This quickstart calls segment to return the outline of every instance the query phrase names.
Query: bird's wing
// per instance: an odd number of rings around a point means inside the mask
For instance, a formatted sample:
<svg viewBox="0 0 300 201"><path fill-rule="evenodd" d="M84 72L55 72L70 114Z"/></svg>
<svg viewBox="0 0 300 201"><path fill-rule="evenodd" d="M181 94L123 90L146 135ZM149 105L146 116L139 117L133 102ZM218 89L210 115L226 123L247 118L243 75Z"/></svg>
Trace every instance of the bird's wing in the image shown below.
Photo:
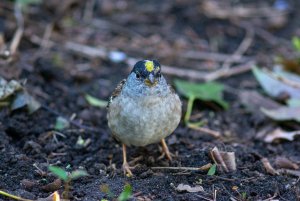
<svg viewBox="0 0 300 201"><path fill-rule="evenodd" d="M170 89L171 93L174 93L172 94L176 93L175 89L170 85L168 85L169 89Z"/></svg>
<svg viewBox="0 0 300 201"><path fill-rule="evenodd" d="M113 99L119 95L122 90L123 87L126 82L126 79L123 79L117 86L113 92L108 102L107 108L109 108L110 105Z"/></svg>

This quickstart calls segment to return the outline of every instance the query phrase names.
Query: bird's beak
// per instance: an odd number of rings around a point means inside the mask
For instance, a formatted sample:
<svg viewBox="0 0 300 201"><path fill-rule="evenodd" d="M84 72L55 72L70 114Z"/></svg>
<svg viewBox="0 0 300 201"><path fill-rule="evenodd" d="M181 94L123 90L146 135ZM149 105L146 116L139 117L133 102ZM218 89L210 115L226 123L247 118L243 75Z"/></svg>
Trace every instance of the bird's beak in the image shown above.
<svg viewBox="0 0 300 201"><path fill-rule="evenodd" d="M145 81L146 85L151 87L156 85L158 81L157 80L154 76L153 74L150 74L146 80Z"/></svg>

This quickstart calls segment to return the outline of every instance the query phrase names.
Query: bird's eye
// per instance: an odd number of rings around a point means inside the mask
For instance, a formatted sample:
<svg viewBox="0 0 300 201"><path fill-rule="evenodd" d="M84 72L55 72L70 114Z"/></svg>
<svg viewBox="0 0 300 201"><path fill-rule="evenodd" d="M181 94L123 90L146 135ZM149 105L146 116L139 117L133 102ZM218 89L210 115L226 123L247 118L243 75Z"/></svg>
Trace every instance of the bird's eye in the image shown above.
<svg viewBox="0 0 300 201"><path fill-rule="evenodd" d="M140 79L140 74L136 73L136 78L139 79Z"/></svg>

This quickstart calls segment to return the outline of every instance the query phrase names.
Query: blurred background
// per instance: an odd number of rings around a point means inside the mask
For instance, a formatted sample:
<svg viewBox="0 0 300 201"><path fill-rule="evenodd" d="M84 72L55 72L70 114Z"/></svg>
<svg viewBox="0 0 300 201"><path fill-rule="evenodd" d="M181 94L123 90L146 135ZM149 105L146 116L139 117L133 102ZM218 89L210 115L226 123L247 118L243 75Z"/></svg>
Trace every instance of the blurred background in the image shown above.
<svg viewBox="0 0 300 201"><path fill-rule="evenodd" d="M122 192L124 184L128 182L133 186L133 198L140 200L197 200L204 196L209 200L215 200L217 192L219 200L261 200L277 198L281 196L287 200L296 200L300 198L299 188L300 142L295 136L299 135L300 93L300 21L300 0L154 0L148 1L136 0L0 0L0 188L24 197L35 199L47 196L56 190L62 191L61 185L44 187L55 182L55 177L48 172L49 163L62 167L69 167L68 171L80 168L85 169L91 176L74 183L73 200L97 200L110 197L99 189L100 185L107 184L116 195ZM127 76L136 61L142 59L156 59L160 61L164 75L180 95L183 103L183 121L167 141L172 152L179 153L172 163L157 159L160 153L155 144L143 149L128 148L129 155L133 157L148 156L143 158L135 180L124 178L120 168L122 163L121 148L111 137L106 118L106 103L118 83ZM152 170L151 166L178 167L199 167L218 162L210 159L209 152L215 147L236 153L237 171L207 175L207 171L174 172L166 170ZM202 194L180 193L174 187L181 183L193 185L202 185L205 190ZM294 172L283 170L278 172L265 168L275 164L276 169L287 168L281 164L287 160ZM197 97L193 107L187 108L187 103ZM212 84L208 81L219 81Z"/></svg>

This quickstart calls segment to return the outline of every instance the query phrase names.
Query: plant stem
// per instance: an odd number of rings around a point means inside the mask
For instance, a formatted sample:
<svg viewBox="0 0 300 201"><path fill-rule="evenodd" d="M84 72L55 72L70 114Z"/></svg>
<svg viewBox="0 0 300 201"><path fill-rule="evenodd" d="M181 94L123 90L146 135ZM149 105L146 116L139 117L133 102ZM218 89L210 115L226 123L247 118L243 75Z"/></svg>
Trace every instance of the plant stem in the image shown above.
<svg viewBox="0 0 300 201"><path fill-rule="evenodd" d="M2 195L16 200L25 201L32 201L34 200L26 199L13 195L0 190L0 195Z"/></svg>
<svg viewBox="0 0 300 201"><path fill-rule="evenodd" d="M190 96L188 100L187 109L184 119L185 124L188 124L192 111L192 109L195 98L194 96Z"/></svg>

